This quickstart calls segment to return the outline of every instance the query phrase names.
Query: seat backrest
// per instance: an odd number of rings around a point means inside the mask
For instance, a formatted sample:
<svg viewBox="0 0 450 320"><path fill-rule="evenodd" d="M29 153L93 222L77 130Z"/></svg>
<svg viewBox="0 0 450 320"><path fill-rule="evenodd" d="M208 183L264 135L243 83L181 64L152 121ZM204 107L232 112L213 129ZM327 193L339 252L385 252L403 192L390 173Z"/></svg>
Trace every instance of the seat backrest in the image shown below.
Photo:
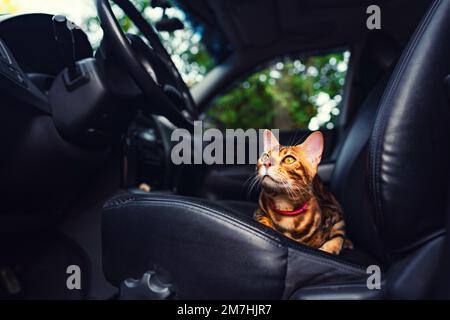
<svg viewBox="0 0 450 320"><path fill-rule="evenodd" d="M450 72L450 44L448 40L450 32L450 1L438 1L433 2L409 42L390 77L380 100L379 93L383 85L379 84L372 93L358 115L338 157L332 187L333 191L343 206L350 235L358 246L377 257L390 259L424 243L441 231L444 226L444 213L450 173L450 151L449 147L450 133L450 113L444 80ZM368 142L362 141L361 135L368 136Z"/></svg>
<svg viewBox="0 0 450 320"><path fill-rule="evenodd" d="M347 232L357 245L381 259L383 255L381 245L376 239L379 239L371 216L363 213L367 211L368 196L366 173L367 149L379 104L394 66L401 52L401 46L393 39L382 31L370 35L364 45L359 73L363 79L358 81L362 90L369 93L356 114L350 126L344 134L342 141L337 149L336 164L331 181L331 190L343 207L347 225ZM372 85L371 90L365 88Z"/></svg>

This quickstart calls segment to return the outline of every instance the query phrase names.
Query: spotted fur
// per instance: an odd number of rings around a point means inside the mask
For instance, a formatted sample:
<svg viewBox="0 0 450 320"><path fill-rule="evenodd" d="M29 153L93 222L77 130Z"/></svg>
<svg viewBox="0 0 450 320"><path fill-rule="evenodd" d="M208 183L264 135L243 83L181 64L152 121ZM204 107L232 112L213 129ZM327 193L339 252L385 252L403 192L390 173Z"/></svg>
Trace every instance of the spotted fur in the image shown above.
<svg viewBox="0 0 450 320"><path fill-rule="evenodd" d="M264 152L257 164L257 178L261 185L262 190L259 200L259 207L255 214L255 219L261 223L277 231L294 240L312 247L334 254L339 254L343 247L352 248L352 243L345 237L345 223L343 219L341 207L332 194L327 191L317 176L317 167L320 162L323 149L323 135L319 132L315 132L310 135L303 144L295 146L280 146L271 132L266 130L264 134ZM280 214L280 210L291 212L304 205L306 203L306 209L297 215L291 216Z"/></svg>

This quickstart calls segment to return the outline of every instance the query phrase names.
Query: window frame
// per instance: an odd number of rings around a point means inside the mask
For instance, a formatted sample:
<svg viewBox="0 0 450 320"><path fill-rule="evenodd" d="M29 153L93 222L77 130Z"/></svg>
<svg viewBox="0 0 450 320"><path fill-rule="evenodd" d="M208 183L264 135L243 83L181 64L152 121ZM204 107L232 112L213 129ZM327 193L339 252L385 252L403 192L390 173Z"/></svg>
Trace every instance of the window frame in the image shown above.
<svg viewBox="0 0 450 320"><path fill-rule="evenodd" d="M203 81L191 90L196 102L201 101L199 105L199 112L204 117L207 111L214 106L214 102L221 97L225 95L244 82L254 74L272 66L285 59L298 60L303 60L313 56L321 56L336 53L343 53L349 51L350 55L346 72L344 83L342 87L342 100L339 105L340 112L335 121L334 129L320 128L320 130L335 130L339 132L343 130L347 124L348 105L350 93L351 84L355 62L355 49L351 46L343 45L326 49L322 49L306 51L297 51L280 54L269 57L261 61L251 64L246 68L241 68L242 61L247 59L234 55L223 64L217 66L208 73ZM223 82L221 86L208 96L201 91L206 91L205 87L212 82ZM293 128L290 130L310 130L307 128ZM225 83L221 78L228 78Z"/></svg>

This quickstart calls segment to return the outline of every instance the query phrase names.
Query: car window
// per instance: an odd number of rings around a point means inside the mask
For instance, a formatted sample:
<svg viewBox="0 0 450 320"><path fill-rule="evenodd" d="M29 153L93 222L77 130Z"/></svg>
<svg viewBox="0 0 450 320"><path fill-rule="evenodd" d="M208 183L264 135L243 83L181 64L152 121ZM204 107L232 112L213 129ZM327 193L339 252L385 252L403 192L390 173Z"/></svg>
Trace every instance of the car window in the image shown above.
<svg viewBox="0 0 450 320"><path fill-rule="evenodd" d="M207 111L207 115L221 121L228 128L267 128L290 129L307 129L311 130L326 129L333 129L336 125L336 120L339 115L345 81L350 55L350 51L341 52L310 56L303 58L281 58L234 85L231 90L216 99Z"/></svg>

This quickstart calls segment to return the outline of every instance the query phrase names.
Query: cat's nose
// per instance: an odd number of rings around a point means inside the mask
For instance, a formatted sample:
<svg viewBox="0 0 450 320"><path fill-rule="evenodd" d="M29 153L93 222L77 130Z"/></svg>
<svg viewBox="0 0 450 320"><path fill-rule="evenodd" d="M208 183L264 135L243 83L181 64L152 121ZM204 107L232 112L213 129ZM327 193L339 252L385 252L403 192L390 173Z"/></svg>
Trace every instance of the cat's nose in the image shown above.
<svg viewBox="0 0 450 320"><path fill-rule="evenodd" d="M269 160L265 160L267 161L264 161L263 165L267 168L269 168L271 165L271 161Z"/></svg>

